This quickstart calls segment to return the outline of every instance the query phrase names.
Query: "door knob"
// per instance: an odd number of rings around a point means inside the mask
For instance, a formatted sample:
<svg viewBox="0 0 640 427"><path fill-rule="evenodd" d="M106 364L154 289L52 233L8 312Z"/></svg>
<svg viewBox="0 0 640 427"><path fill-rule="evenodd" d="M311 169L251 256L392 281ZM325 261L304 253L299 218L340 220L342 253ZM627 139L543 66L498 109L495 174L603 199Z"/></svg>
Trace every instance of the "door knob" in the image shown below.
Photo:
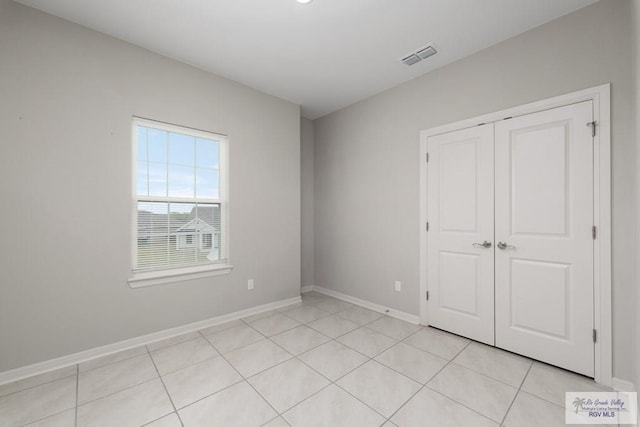
<svg viewBox="0 0 640 427"><path fill-rule="evenodd" d="M473 243L474 248L475 247L490 248L492 245L492 243L486 240L484 242L480 243Z"/></svg>
<svg viewBox="0 0 640 427"><path fill-rule="evenodd" d="M509 249L515 249L516 247L512 245L508 245L507 243L501 241L497 243L497 247L502 250Z"/></svg>

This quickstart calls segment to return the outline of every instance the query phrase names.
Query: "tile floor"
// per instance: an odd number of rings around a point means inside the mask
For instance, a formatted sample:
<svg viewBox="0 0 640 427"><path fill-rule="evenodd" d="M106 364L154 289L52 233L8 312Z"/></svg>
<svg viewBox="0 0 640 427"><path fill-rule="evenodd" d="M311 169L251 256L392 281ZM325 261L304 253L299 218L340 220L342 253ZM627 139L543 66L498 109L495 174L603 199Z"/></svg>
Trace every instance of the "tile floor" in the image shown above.
<svg viewBox="0 0 640 427"><path fill-rule="evenodd" d="M434 329L413 325L318 293L307 293L300 304L205 329L16 382L0 386L0 426L36 426L59 427L88 426L150 426L154 427L203 426L439 426L564 426L564 391L598 391L604 389L586 378Z"/></svg>

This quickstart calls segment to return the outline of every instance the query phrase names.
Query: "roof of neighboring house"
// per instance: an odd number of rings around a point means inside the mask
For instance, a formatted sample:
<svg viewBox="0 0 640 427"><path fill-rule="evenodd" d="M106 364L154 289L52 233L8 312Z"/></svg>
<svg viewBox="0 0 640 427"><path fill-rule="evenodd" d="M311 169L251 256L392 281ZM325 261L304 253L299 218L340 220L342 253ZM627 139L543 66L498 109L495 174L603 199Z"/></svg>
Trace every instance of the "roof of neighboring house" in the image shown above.
<svg viewBox="0 0 640 427"><path fill-rule="evenodd" d="M200 232L204 230L209 230L214 231L214 229L211 225L204 221L199 218L195 218L187 223L176 230L176 232L191 233Z"/></svg>
<svg viewBox="0 0 640 427"><path fill-rule="evenodd" d="M219 218L220 212L220 207L217 205L198 205L197 207L193 207L190 212L189 217L192 219L199 218L211 221L215 219L215 218Z"/></svg>

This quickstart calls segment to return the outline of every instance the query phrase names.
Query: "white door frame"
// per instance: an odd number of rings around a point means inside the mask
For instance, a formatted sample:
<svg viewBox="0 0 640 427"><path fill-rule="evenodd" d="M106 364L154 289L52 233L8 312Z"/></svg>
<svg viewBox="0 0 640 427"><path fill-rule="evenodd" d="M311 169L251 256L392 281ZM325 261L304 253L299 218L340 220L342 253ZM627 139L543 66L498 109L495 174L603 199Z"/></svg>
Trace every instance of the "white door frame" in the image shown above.
<svg viewBox="0 0 640 427"><path fill-rule="evenodd" d="M612 303L611 280L611 199L610 94L610 83L595 87L499 111L420 131L420 222L419 226L420 238L420 323L427 325L427 310L426 293L428 289L427 276L427 188L427 139L432 136L475 126L479 124L501 121L506 118L515 117L589 100L593 101L593 114L597 129L594 141L594 224L597 228L597 237L594 243L594 328L599 332L595 346L595 381L606 386L612 386Z"/></svg>

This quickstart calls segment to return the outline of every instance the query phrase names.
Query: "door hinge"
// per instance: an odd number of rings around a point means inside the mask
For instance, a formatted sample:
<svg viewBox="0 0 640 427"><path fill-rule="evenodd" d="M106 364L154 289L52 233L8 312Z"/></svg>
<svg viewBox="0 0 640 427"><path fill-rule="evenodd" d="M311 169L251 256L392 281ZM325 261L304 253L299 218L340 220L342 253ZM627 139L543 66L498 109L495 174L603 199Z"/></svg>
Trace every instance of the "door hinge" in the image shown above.
<svg viewBox="0 0 640 427"><path fill-rule="evenodd" d="M428 233L429 229L429 222L426 222L426 230Z"/></svg>
<svg viewBox="0 0 640 427"><path fill-rule="evenodd" d="M593 240L596 240L597 236L597 229L595 225L593 226L592 227L592 236Z"/></svg>
<svg viewBox="0 0 640 427"><path fill-rule="evenodd" d="M428 164L429 160L429 153L426 153L426 161Z"/></svg>
<svg viewBox="0 0 640 427"><path fill-rule="evenodd" d="M429 291L426 291L426 300L429 301Z"/></svg>
<svg viewBox="0 0 640 427"><path fill-rule="evenodd" d="M595 329L592 330L592 334L593 342L596 343L597 341L597 330Z"/></svg>
<svg viewBox="0 0 640 427"><path fill-rule="evenodd" d="M592 137L595 137L596 135L596 129L597 123L596 121L592 121L592 122L587 123L587 126L591 127L592 131Z"/></svg>

